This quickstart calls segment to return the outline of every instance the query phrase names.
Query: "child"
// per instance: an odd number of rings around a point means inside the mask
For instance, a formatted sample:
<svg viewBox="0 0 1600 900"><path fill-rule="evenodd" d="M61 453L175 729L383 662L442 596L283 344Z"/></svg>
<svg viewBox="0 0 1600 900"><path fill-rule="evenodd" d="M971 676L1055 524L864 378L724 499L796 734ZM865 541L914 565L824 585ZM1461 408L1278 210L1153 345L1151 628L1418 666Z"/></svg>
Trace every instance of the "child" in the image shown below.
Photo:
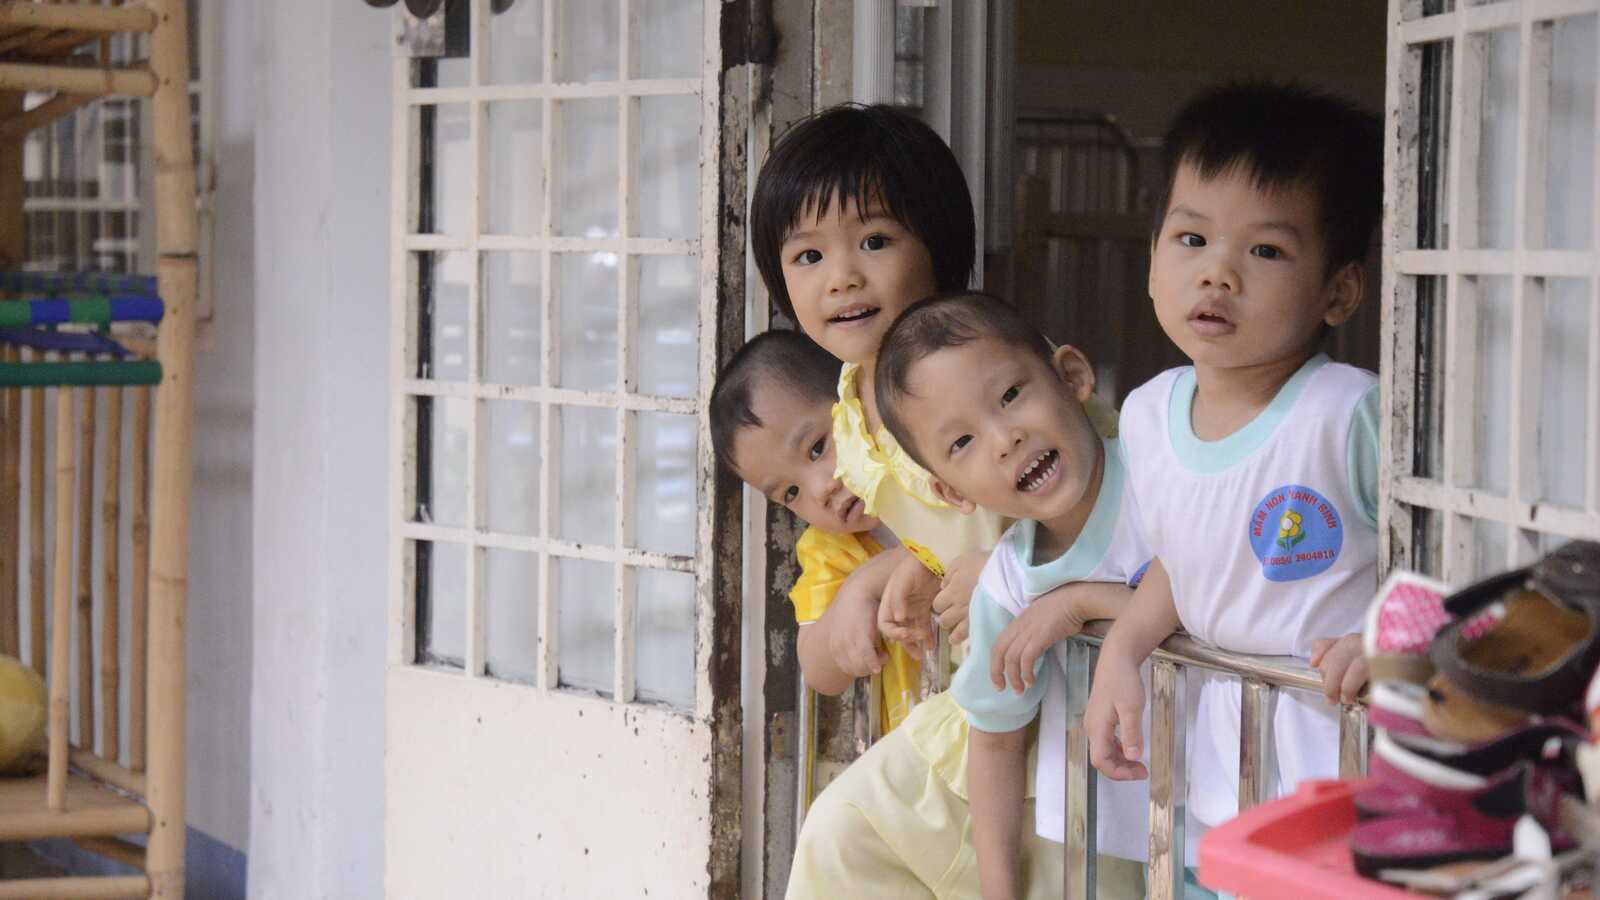
<svg viewBox="0 0 1600 900"><path fill-rule="evenodd" d="M880 339L899 313L927 294L966 287L976 253L975 219L962 171L947 145L926 125L889 107L842 106L827 110L796 125L778 141L762 169L751 201L752 254L778 308L824 349L843 362L832 425L837 477L901 542L947 572L932 609L959 639L973 585L986 555L1008 523L986 510L965 516L932 493L929 474L909 458L881 426L871 381ZM966 720L946 694L919 703L901 726L870 749L816 798L798 837L787 895L791 898L862 896L973 896L978 892L975 857L966 831ZM926 644L931 640L927 604L905 602L905 584L923 576L916 562L899 562L879 605L879 631L894 640ZM1026 863L1039 896L1060 896L1062 860L1058 847L1036 840L1026 842Z"/></svg>
<svg viewBox="0 0 1600 900"><path fill-rule="evenodd" d="M833 475L834 455L831 437L831 411L840 363L800 333L779 330L757 336L740 349L719 374L709 403L712 438L715 456L744 481L809 524L795 548L802 571L790 594L800 626L798 653L802 671L809 686L830 696L843 692L856 678L882 672L881 729L886 734L910 711L920 675L920 662L899 644L879 647L876 613L878 598L893 566L907 552L895 548L892 540Z"/></svg>
<svg viewBox="0 0 1600 900"><path fill-rule="evenodd" d="M1098 437L1083 406L1093 393L1095 373L1081 353L1066 345L1052 352L1046 339L1010 307L980 294L962 293L927 299L908 309L886 334L877 360L876 393L885 423L904 449L933 473L932 490L944 501L968 514L980 506L1016 519L988 559L969 606L970 650L950 690L969 721L968 791L983 897L1019 897L1018 851L1024 798L1026 729L1038 717L1036 832L1054 842L1064 842L1066 739L1069 724L1063 641L1092 619L1114 619L1130 597L1129 585L1149 556L1123 488L1123 472L1114 440ZM1122 858L1100 857L1099 896L1143 896L1139 861L1145 857L1147 796L1142 785L1105 782L1097 795L1099 849ZM1083 582L1074 593L1045 593L1070 582Z"/></svg>
<svg viewBox="0 0 1600 900"><path fill-rule="evenodd" d="M1350 318L1363 297L1363 258L1380 213L1381 145L1378 122L1344 102L1295 87L1246 84L1205 93L1181 111L1165 140L1166 186L1153 239L1149 289L1160 325L1194 365L1164 373L1130 394L1121 415L1122 445L1133 493L1156 560L1102 647L1085 719L1094 765L1112 778L1143 778L1139 662L1180 625L1196 637L1233 652L1298 655L1320 670L1327 702L1353 701L1367 677L1356 632L1376 584L1377 385L1372 373L1330 362L1317 349L1324 332ZM1199 688L1195 725L1189 733L1190 811L1206 826L1237 814L1239 682L1190 672L1188 690ZM1337 775L1337 716L1331 705L1286 691L1272 716L1276 759L1263 761L1277 791L1291 790L1300 779Z"/></svg>

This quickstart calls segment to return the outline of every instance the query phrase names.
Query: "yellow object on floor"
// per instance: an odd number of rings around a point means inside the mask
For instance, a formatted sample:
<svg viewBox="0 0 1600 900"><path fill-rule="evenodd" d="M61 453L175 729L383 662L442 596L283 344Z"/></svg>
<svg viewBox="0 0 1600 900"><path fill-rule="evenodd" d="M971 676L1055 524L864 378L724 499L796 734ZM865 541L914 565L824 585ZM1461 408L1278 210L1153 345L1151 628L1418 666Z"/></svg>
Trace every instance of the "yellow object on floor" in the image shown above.
<svg viewBox="0 0 1600 900"><path fill-rule="evenodd" d="M45 748L45 728L47 709L46 687L41 677L32 669L13 657L0 654L0 774L18 774L32 771Z"/></svg>

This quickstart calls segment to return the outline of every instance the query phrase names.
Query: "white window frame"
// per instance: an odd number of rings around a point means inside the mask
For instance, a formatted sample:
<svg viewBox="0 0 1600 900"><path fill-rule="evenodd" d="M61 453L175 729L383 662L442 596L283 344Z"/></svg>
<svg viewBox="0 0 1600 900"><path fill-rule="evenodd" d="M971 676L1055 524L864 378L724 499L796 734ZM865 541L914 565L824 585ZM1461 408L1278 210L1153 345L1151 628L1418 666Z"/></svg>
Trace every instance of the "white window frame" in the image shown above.
<svg viewBox="0 0 1600 900"><path fill-rule="evenodd" d="M1384 571L1396 565L1424 569L1452 584L1462 584L1484 573L1527 563L1537 556L1541 536L1600 539L1600 251L1600 165L1596 165L1589 250L1528 249L1527 235L1543 233L1551 52L1550 29L1537 23L1599 13L1597 0L1528 0L1472 6L1461 0L1452 12L1424 16L1422 0L1390 0L1391 36L1388 54L1385 195L1389 202L1384 230L1382 368L1383 389L1380 566ZM1592 304L1588 322L1585 501L1582 508L1557 506L1538 498L1540 353L1544 324L1543 278L1588 278ZM1478 149L1486 61L1475 36L1506 28L1519 29L1516 165L1512 249L1478 249ZM1510 474L1506 496L1469 486L1477 452L1473 423L1482 407L1476 339L1475 276L1511 276ZM1418 250L1419 176L1423 45L1450 41L1448 156L1439 221L1448 226L1451 247ZM1438 479L1415 474L1414 449L1431 435L1419 433L1428 397L1418 396L1417 371L1431 363L1418 333L1418 284L1425 277L1441 278L1444 286L1443 458ZM1476 559L1474 520L1492 523L1508 532L1506 559ZM1437 531L1417 527L1423 515L1443 521Z"/></svg>
<svg viewBox="0 0 1600 900"><path fill-rule="evenodd" d="M718 285L728 279L705 249L727 242L730 229L713 207L702 207L700 239L666 239L629 236L637 228L635 148L641 97L700 96L704 121L713 122L716 99L704 96L702 78L638 78L638 0L619 0L623 33L619 80L587 83L558 82L555 65L556 1L544 0L543 73L539 84L494 84L487 76L487 53L470 55L470 84L458 87L415 87L405 75L410 61L397 62L396 135L407 135L413 149L403 157L417 163L420 107L464 104L470 113L471 217L465 235L419 232L418 169L394 172L392 277L403 312L392 320L393 440L398 444L392 472L396 561L391 583L404 611L391 622L391 664L427 666L418 656L415 544L422 542L452 544L468 548L464 677L495 679L488 672L482 551L505 548L539 555L536 683L507 682L510 688L583 692L560 683L558 606L551 563L558 558L610 564L613 576L614 667L609 701L641 703L636 692L636 569L690 573L696 577L695 694L693 708L680 711L709 718L718 695L708 680L713 641L708 604L718 577L719 540L713 533L715 469L706 414L719 353ZM485 251L528 251L542 254L540 385L489 384L481 378L481 276L475 274L468 286L468 356L465 382L418 378L418 272L414 261L418 253L459 252L470 254L477 274ZM693 398L656 396L637 391L638 260L649 255L695 255L700 265L698 392ZM698 415L696 553L690 556L634 549L635 450L638 413ZM618 192L620 237L574 237L555 234L559 141L556 105L563 100L618 98ZM616 391L561 388L556 254L575 252L610 253L619 257ZM483 126L491 101L542 100L543 233L531 237L483 234L488 198L480 180L488 149ZM615 412L616 521L610 545L585 544L557 538L561 496L554 478L562 447L556 406L604 409ZM482 402L517 399L540 404L539 536L497 532L480 525L485 498ZM418 434L414 398L469 400L465 526L445 526L415 519ZM722 135L709 126L700 135L700 196L716 181ZM474 0L473 45L487 46L489 21L486 0ZM737 224L739 259L743 258L743 223Z"/></svg>
<svg viewBox="0 0 1600 900"><path fill-rule="evenodd" d="M203 349L210 345L210 326L214 318L214 250L218 110L214 98L218 95L222 5L198 0L191 9L191 37L198 42L199 74L190 81L188 94L198 102L198 139L195 147L198 277L195 313L198 345ZM120 196L78 197L27 197L23 203L24 214L47 213L87 215L92 214L136 213L138 222L127 239L133 243L131 272L153 275L156 250L151 108L147 99L128 97L114 100L134 109L139 119L138 180L126 182ZM113 38L113 57L125 46L128 58L144 58L148 36L126 35ZM63 126L56 124L32 132L26 139L27 154L43 154L48 131ZM93 131L95 143L95 166L105 166L105 127L103 119ZM88 131L89 110L79 109L65 118L80 136ZM47 101L47 96L33 95L26 100L29 107ZM100 115L105 101L100 99L91 104L95 115ZM79 258L92 254L92 248L80 247ZM100 177L102 191L110 180ZM85 231L79 229L80 245Z"/></svg>

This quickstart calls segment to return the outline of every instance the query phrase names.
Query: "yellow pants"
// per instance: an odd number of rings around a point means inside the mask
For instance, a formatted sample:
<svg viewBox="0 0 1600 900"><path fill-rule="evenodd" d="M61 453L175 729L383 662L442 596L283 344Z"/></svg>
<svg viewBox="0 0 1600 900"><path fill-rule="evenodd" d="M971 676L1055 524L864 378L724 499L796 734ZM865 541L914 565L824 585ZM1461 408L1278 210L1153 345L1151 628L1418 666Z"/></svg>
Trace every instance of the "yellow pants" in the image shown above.
<svg viewBox="0 0 1600 900"><path fill-rule="evenodd" d="M896 728L853 763L816 798L800 831L786 894L788 900L838 900L842 898L939 898L980 898L976 853L971 841L968 805L932 768L908 737L908 729ZM1057 900L1063 896L1064 846L1040 837L1034 832L1034 799L1029 797L1024 804L1021 872L1026 898ZM1144 896L1143 866L1139 863L1102 856L1098 860L1097 896L1135 900Z"/></svg>

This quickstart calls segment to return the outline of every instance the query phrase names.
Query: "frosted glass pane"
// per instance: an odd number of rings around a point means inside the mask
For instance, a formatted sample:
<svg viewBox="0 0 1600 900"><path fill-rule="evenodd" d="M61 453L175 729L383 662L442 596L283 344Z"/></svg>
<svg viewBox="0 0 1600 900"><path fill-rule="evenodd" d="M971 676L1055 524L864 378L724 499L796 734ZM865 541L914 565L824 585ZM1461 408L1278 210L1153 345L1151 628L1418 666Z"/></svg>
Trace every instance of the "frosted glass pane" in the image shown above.
<svg viewBox="0 0 1600 900"><path fill-rule="evenodd" d="M699 235L699 151L701 108L699 98L692 96L643 97L639 101L639 235L647 237L691 239Z"/></svg>
<svg viewBox="0 0 1600 900"><path fill-rule="evenodd" d="M594 238L618 235L618 159L617 154L618 100L608 98L565 101L556 104L561 139L560 164L556 173L559 208L556 212L557 232L563 235Z"/></svg>
<svg viewBox="0 0 1600 900"><path fill-rule="evenodd" d="M640 549L690 556L695 553L695 469L697 449L697 420L694 416L641 412L638 416L635 479L634 535Z"/></svg>
<svg viewBox="0 0 1600 900"><path fill-rule="evenodd" d="M423 217L423 231L462 237L470 231L472 212L470 117L469 107L463 103L423 107L425 129L431 112L434 165L425 168L425 178L431 177L431 190L422 197L428 208Z"/></svg>
<svg viewBox="0 0 1600 900"><path fill-rule="evenodd" d="M533 252L484 252L483 257L483 316L484 380L498 384L537 385L541 383L541 339L542 317L541 254Z"/></svg>
<svg viewBox="0 0 1600 900"><path fill-rule="evenodd" d="M488 181L485 187L488 214L487 229L492 234L539 235L543 230L544 180L542 117L543 102L535 100L489 103L486 109L486 123L488 138Z"/></svg>
<svg viewBox="0 0 1600 900"><path fill-rule="evenodd" d="M544 39L543 30L544 3L540 0L514 0L504 11L492 14L489 22L488 61L487 79L492 83L540 83L543 79Z"/></svg>
<svg viewBox="0 0 1600 900"><path fill-rule="evenodd" d="M1518 33L1515 29L1491 32L1482 38L1472 38L1484 46L1485 81L1481 112L1482 118L1477 185L1478 194L1479 238L1477 246L1485 248L1511 248L1515 242L1513 216L1516 185L1516 133L1518 110L1518 59L1520 52Z"/></svg>
<svg viewBox="0 0 1600 900"><path fill-rule="evenodd" d="M1511 304L1512 285L1509 276L1478 277L1478 326L1475 338L1477 342L1477 393L1472 402L1475 408L1476 449L1473 486L1503 495L1508 491L1509 481L1510 384L1508 374L1511 370L1510 352L1512 319Z"/></svg>
<svg viewBox="0 0 1600 900"><path fill-rule="evenodd" d="M558 600L558 671L560 684L610 694L613 686L615 652L614 641L614 603L613 570L609 564L566 558L551 558L555 590Z"/></svg>
<svg viewBox="0 0 1600 900"><path fill-rule="evenodd" d="M556 283L560 320L560 386L577 389L609 391L615 389L617 377L617 322L618 316L617 255L609 252L557 255L560 277Z"/></svg>
<svg viewBox="0 0 1600 900"><path fill-rule="evenodd" d="M558 80L570 82L607 81L617 79L620 54L619 3L590 0L562 0L558 12L557 39L558 53Z"/></svg>
<svg viewBox="0 0 1600 900"><path fill-rule="evenodd" d="M1547 225L1545 245L1555 249L1589 249L1592 245L1592 213L1594 201L1594 166L1596 151L1595 95L1597 75L1596 54L1596 16L1592 15L1557 21L1552 27L1552 65L1550 91L1550 117L1547 141L1548 159L1547 180L1545 185Z"/></svg>
<svg viewBox="0 0 1600 900"><path fill-rule="evenodd" d="M425 609L419 610L419 657L422 662L445 663L460 667L465 661L465 627L467 603L467 570L469 550L465 545L435 542L418 544L419 564L426 558L426 567L419 575L425 574L427 585Z"/></svg>
<svg viewBox="0 0 1600 900"><path fill-rule="evenodd" d="M532 553L494 548L485 549L484 594L485 631L488 675L533 683L537 678L539 608L538 601L538 556Z"/></svg>
<svg viewBox="0 0 1600 900"><path fill-rule="evenodd" d="M423 284L426 289L424 309L428 314L427 337L429 344L422 356L421 377L447 381L465 381L469 373L469 305L470 281L473 275L470 254L457 252L432 253L424 263Z"/></svg>
<svg viewBox="0 0 1600 900"><path fill-rule="evenodd" d="M636 0L635 8L638 19L638 75L642 78L699 78L702 67L704 22L703 4L697 0Z"/></svg>
<svg viewBox="0 0 1600 900"><path fill-rule="evenodd" d="M468 441L471 400L421 397L417 399L420 412L426 412L430 421L424 434L428 444L428 483L426 492L418 488L419 506L416 517L421 522L452 526L466 525L467 495L466 486L469 466Z"/></svg>
<svg viewBox="0 0 1600 900"><path fill-rule="evenodd" d="M1541 347L1540 422L1538 437L1541 500L1580 509L1585 501L1587 462L1600 452L1600 447L1588 447L1586 422L1594 405L1588 395L1587 376L1590 366L1588 340L1590 317L1595 313L1588 279L1553 279L1547 282L1544 333Z"/></svg>
<svg viewBox="0 0 1600 900"><path fill-rule="evenodd" d="M694 645L695 629L695 580L693 574L655 570L637 570L636 694L640 699L661 701L683 709L693 708L695 675Z"/></svg>
<svg viewBox="0 0 1600 900"><path fill-rule="evenodd" d="M558 531L561 539L578 543L614 544L615 533L616 413L611 409L564 406L558 408L561 438L560 466L556 476L559 481L560 507Z"/></svg>
<svg viewBox="0 0 1600 900"><path fill-rule="evenodd" d="M699 258L692 256L646 256L638 258L639 298L637 352L637 383L642 393L676 397L694 397L698 388L698 356L696 348L698 333Z"/></svg>
<svg viewBox="0 0 1600 900"><path fill-rule="evenodd" d="M486 527L492 531L535 536L539 531L539 404L524 401L484 401L483 412L486 419L486 471L479 476L487 480L484 498L486 509Z"/></svg>

